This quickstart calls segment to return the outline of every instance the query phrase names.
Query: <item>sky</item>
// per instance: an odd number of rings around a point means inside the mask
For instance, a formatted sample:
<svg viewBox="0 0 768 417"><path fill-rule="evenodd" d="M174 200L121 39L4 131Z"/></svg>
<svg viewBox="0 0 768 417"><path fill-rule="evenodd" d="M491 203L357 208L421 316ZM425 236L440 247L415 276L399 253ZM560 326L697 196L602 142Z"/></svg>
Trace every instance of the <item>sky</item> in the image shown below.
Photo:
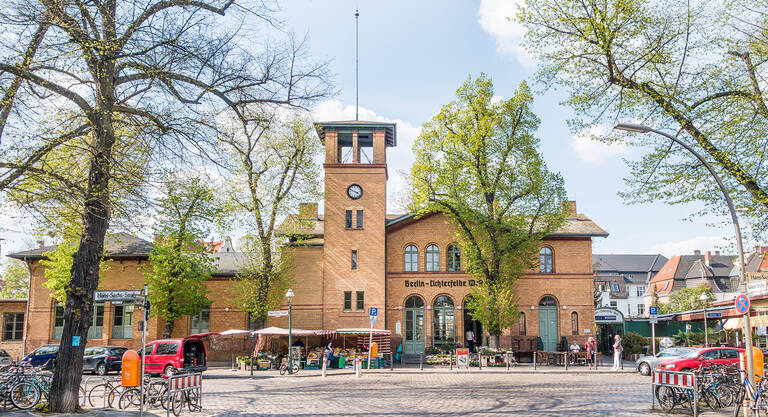
<svg viewBox="0 0 768 417"><path fill-rule="evenodd" d="M300 35L308 34L311 53L316 60L329 60L338 94L312 108L315 121L354 120L354 54L355 8L359 8L359 87L360 119L397 123L398 144L388 150L389 179L388 190L391 200L406 187L399 172L408 172L413 159L412 146L421 126L455 97L455 91L468 78L485 73L493 80L497 97L509 97L524 80L538 90L534 80L535 62L521 47L524 28L506 19L515 13L516 0L374 1L288 0L281 2L279 15L286 28ZM587 215L611 235L606 238L594 238L593 253L659 253L669 256L724 248L733 234L732 227L712 226L726 219L714 217L687 219L700 205L669 206L662 203L628 205L616 194L626 188L622 180L630 172L621 158L636 157L641 150L624 146L610 146L590 140L587 135L571 132L566 122L574 113L566 106L559 104L566 96L564 91L550 91L536 96L533 111L542 119L538 134L541 143L541 151L550 169L563 175L569 199L577 201L578 212ZM22 217L0 206L0 240L0 255L28 248L36 243Z"/></svg>

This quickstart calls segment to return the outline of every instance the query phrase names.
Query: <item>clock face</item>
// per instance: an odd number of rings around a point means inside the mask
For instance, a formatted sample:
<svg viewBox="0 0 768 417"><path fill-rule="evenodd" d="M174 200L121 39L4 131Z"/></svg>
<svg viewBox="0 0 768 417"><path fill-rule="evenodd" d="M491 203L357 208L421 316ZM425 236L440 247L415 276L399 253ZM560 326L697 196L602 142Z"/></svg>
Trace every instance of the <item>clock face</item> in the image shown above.
<svg viewBox="0 0 768 417"><path fill-rule="evenodd" d="M361 185L353 184L348 187L347 192L348 196L352 199L358 199L362 196L363 192Z"/></svg>

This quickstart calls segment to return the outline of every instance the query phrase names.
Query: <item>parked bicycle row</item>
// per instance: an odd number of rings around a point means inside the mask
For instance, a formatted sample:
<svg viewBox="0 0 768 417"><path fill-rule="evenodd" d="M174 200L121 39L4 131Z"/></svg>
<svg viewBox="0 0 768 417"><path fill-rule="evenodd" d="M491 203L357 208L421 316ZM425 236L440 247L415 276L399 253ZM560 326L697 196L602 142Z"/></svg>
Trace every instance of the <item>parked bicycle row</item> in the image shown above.
<svg viewBox="0 0 768 417"><path fill-rule="evenodd" d="M33 408L40 402L48 402L53 374L43 369L49 366L47 362L39 366L33 366L28 363L23 362L19 364L13 363L3 366L0 370L0 400L3 408L13 407L24 410ZM80 392L81 404L85 397L85 390L80 386Z"/></svg>

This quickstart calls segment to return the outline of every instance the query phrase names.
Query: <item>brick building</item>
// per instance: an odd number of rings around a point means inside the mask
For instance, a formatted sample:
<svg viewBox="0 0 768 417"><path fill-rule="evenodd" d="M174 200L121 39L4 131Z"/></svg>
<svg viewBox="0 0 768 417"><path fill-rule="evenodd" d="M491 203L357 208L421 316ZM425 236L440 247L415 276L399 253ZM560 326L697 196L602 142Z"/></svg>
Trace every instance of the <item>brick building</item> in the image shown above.
<svg viewBox="0 0 768 417"><path fill-rule="evenodd" d="M376 328L391 330L395 343L403 342L406 353L416 353L442 342L464 342L465 330L472 329L479 338L488 335L466 314L465 300L475 282L462 268L462 258L452 225L440 214L421 216L387 214L387 147L396 146L396 125L389 123L352 121L315 124L325 148L324 178L325 184L324 215L319 215L317 203L301 204L298 214L288 215L281 227L282 233L291 239L285 250L293 251L295 271L292 283L293 326L306 329L367 328L369 307L380 308ZM594 330L592 238L608 234L583 214L577 214L575 201L567 203L568 220L561 230L545 238L540 253L540 267L524 275L518 282L518 305L522 313L519 322L505 331L499 342L504 346L517 345L535 346L536 337L541 337L544 349L554 350L562 337L582 343ZM211 304L198 315L177 320L172 337L253 327L246 314L236 306L231 281L246 258L227 241L212 248L218 271L207 283ZM41 345L58 342L61 332L63 308L57 306L44 285L44 269L39 261L53 246L16 253L10 256L26 261L31 271L29 310L26 326L27 352ZM99 289L141 289L151 243L126 234L107 237L104 256L112 262L100 284ZM107 303L97 305L88 345L120 345L136 349L140 346L140 335L132 306ZM249 339L213 341L208 351L212 361L229 360L230 353L248 353ZM148 322L148 341L161 337L165 323L154 316ZM270 317L267 325L287 327L287 317Z"/></svg>
<svg viewBox="0 0 768 417"><path fill-rule="evenodd" d="M306 240L293 239L296 269L293 285L295 296L293 301L294 325L300 328L315 329L357 328L369 326L368 315L370 306L380 310L376 328L392 330L395 345L402 340L405 353L419 353L426 347L449 342L465 343L465 331L471 328L478 337L488 337L467 313L464 302L476 280L464 271L454 228L441 213L422 216L386 214L386 188L387 176L386 149L396 145L396 125L389 123L352 121L317 123L316 128L325 148L325 215L318 214L318 204L302 204L298 214L288 216L283 229ZM500 340L502 346L515 345L541 337L544 349L553 350L563 336L583 344L585 338L594 331L592 237L607 236L606 232L582 214L577 214L575 202L569 202L566 208L571 215L562 229L545 239L540 252L541 267L524 275L518 282L518 304L522 313L519 322L505 331ZM269 325L286 326L287 318L270 318Z"/></svg>

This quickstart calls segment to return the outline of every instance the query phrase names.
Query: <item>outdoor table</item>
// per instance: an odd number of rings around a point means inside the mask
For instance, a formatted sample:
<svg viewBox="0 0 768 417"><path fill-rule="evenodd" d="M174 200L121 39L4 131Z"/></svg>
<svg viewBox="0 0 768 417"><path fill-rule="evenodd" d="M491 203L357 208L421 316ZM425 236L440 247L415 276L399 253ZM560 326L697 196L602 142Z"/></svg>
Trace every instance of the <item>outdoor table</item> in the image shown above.
<svg viewBox="0 0 768 417"><path fill-rule="evenodd" d="M565 365L567 360L568 360L568 356L571 352L552 352L553 358L554 356L554 361L556 365Z"/></svg>

